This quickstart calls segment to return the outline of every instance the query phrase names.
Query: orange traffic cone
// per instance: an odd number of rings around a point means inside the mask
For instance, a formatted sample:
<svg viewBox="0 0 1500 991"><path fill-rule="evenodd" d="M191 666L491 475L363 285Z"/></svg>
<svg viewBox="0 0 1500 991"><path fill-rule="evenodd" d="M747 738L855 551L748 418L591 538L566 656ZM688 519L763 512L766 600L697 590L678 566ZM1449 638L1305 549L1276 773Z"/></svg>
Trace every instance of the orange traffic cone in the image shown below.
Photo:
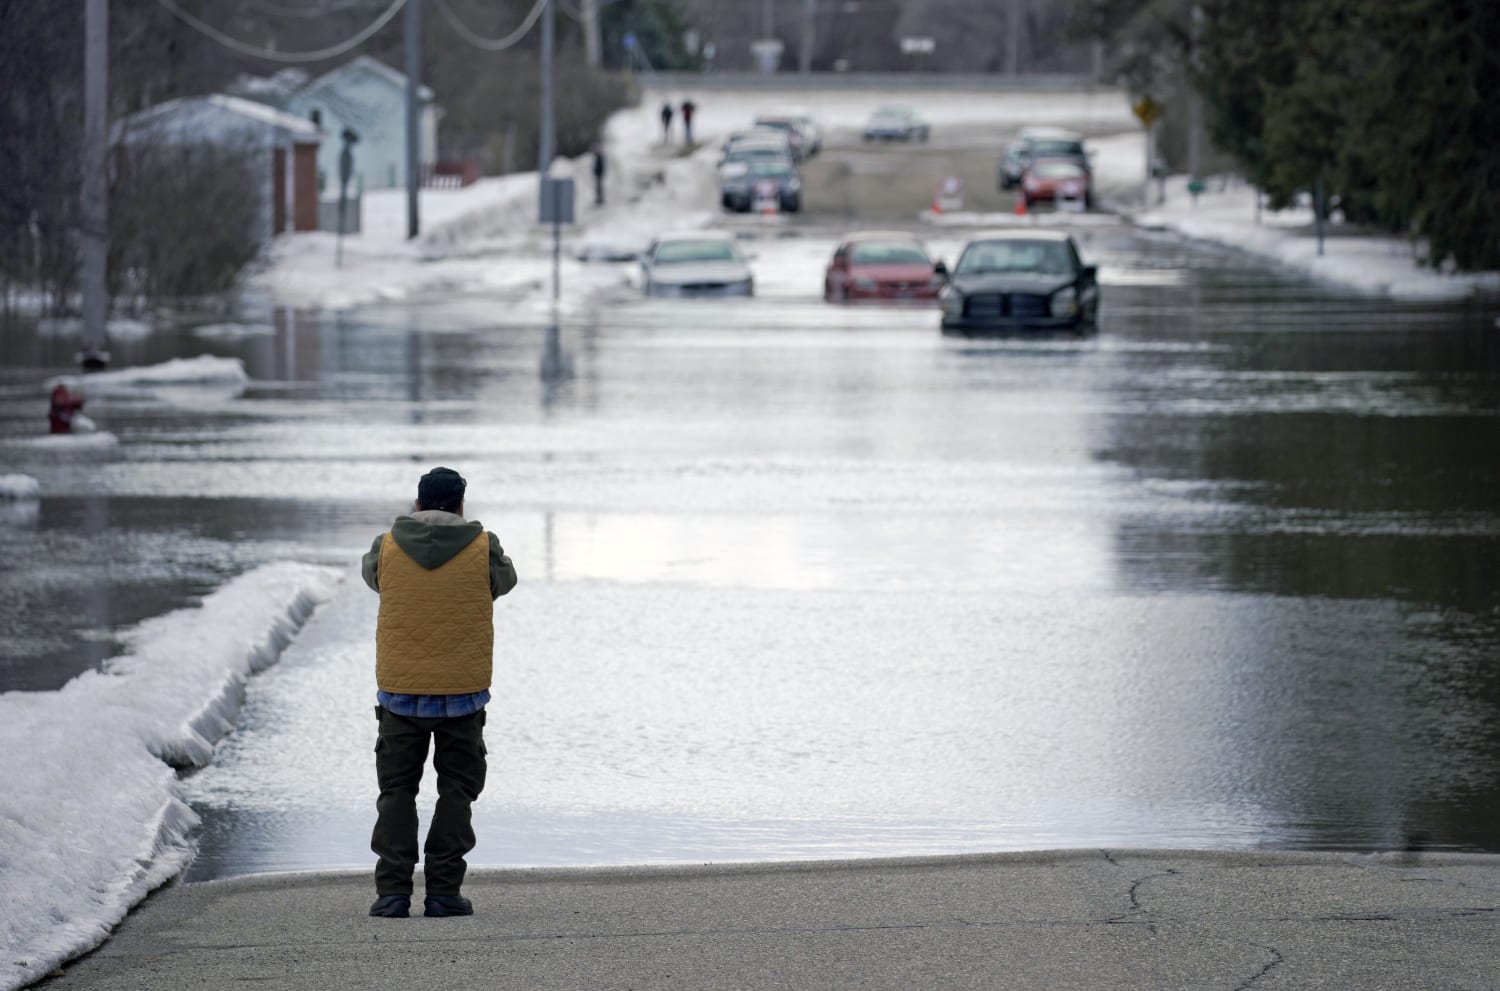
<svg viewBox="0 0 1500 991"><path fill-rule="evenodd" d="M1016 216L1023 216L1028 213L1027 202L1025 195L1019 192L1016 197L1014 212Z"/></svg>
<svg viewBox="0 0 1500 991"><path fill-rule="evenodd" d="M937 215L942 214L941 199L941 186L935 188L930 208L932 214Z"/></svg>

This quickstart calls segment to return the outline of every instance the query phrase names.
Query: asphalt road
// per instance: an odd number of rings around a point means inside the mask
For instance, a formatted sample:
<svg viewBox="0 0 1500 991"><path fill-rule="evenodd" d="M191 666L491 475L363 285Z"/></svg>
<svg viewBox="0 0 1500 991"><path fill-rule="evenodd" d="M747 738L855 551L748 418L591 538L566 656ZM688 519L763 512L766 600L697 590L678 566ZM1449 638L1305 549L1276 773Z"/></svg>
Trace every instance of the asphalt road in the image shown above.
<svg viewBox="0 0 1500 991"><path fill-rule="evenodd" d="M1115 991L1359 989L1363 991L1494 989L1500 972L1500 857L1208 854L1104 851L863 862L572 871L481 871L465 886L477 909L473 918L370 919L364 914L371 895L368 877L349 875L272 875L168 888L156 894L100 949L38 986L51 991L97 991L254 985L271 989L357 991L373 988L670 989L741 991L745 989L1111 989Z"/></svg>

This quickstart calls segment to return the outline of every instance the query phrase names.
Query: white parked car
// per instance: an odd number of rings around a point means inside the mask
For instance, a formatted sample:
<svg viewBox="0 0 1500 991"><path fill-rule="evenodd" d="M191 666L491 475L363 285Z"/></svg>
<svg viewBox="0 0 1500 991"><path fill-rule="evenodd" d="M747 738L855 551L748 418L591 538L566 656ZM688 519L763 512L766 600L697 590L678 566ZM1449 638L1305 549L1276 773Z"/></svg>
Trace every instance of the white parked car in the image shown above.
<svg viewBox="0 0 1500 991"><path fill-rule="evenodd" d="M753 292L753 274L731 235L724 232L697 231L662 234L655 241L642 261L643 291L647 296L751 296Z"/></svg>

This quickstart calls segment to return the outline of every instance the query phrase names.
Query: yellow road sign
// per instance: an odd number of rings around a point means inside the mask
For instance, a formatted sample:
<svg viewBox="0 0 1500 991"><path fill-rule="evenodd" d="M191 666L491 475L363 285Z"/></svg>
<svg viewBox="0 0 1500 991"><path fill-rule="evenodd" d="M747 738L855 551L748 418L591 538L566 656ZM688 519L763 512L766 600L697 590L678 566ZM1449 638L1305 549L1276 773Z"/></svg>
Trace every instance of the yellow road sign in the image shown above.
<svg viewBox="0 0 1500 991"><path fill-rule="evenodd" d="M1145 128L1150 128L1161 115L1163 110L1162 106L1148 97L1142 97L1131 106L1133 111Z"/></svg>

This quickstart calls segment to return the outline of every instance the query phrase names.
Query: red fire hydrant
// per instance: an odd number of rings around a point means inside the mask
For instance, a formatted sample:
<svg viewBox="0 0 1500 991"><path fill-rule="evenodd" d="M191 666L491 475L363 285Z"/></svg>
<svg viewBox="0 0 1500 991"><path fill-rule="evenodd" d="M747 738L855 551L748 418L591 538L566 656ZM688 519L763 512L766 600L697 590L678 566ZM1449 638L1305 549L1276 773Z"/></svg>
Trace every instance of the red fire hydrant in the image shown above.
<svg viewBox="0 0 1500 991"><path fill-rule="evenodd" d="M72 433L74 414L84 406L85 400L81 397L75 396L60 382L52 392L48 417L52 434Z"/></svg>

